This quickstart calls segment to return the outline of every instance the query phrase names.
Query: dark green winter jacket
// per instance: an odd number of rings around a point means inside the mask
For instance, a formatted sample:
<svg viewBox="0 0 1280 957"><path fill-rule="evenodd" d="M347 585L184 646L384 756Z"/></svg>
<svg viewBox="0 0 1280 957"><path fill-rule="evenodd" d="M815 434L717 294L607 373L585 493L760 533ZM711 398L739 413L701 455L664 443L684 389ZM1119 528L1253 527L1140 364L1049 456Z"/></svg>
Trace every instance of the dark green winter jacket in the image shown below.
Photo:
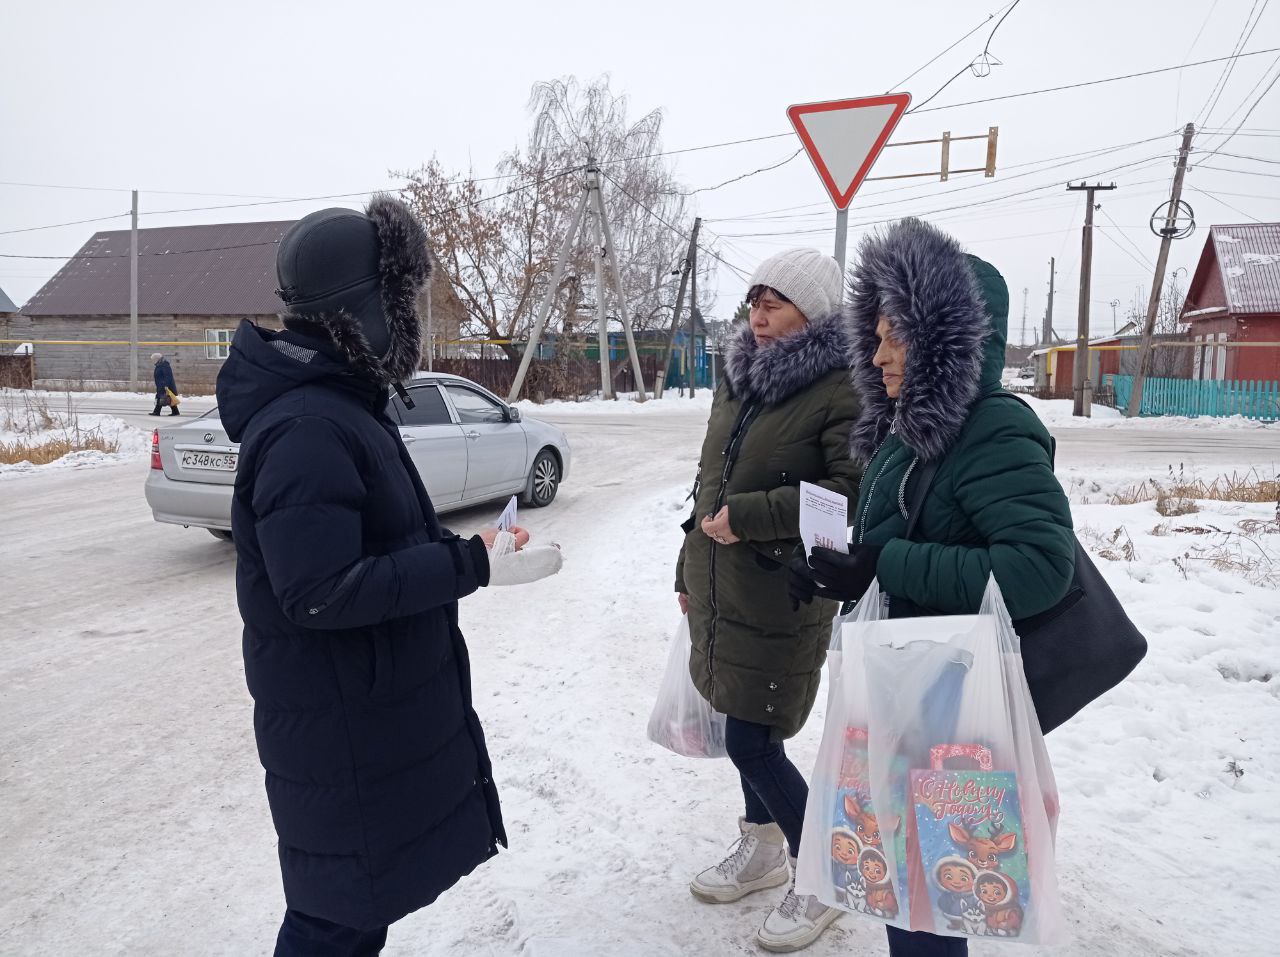
<svg viewBox="0 0 1280 957"><path fill-rule="evenodd" d="M737 718L773 727L777 739L793 736L801 728L814 704L836 604L819 600L794 612L787 593L788 563L799 540L799 482L808 481L847 496L851 506L857 495L860 470L848 455L849 436L858 408L848 373L849 343L844 322L837 316L813 323L761 350L747 326L737 331L726 357L726 378L716 393L701 454L693 518L677 562L675 590L688 595L692 648L690 668L695 685L717 710ZM701 519L716 513L727 504L731 529L743 541L730 545L715 544L700 528Z"/></svg>
<svg viewBox="0 0 1280 957"><path fill-rule="evenodd" d="M957 243L927 223L909 219L863 241L847 307L854 347L854 377L863 407L852 441L854 458L867 464L852 531L852 541L884 546L875 569L882 589L890 596L892 616L976 613L992 572L1014 620L1052 608L1066 593L1073 576L1075 547L1068 501L1053 471L1051 438L1035 413L1014 398L993 398L1001 389L1009 295L1004 280L991 264L964 254ZM898 402L889 399L872 359L879 342L875 329L881 313L891 318L895 336L908 347L903 384ZM921 463L940 459L913 541L902 538Z"/></svg>

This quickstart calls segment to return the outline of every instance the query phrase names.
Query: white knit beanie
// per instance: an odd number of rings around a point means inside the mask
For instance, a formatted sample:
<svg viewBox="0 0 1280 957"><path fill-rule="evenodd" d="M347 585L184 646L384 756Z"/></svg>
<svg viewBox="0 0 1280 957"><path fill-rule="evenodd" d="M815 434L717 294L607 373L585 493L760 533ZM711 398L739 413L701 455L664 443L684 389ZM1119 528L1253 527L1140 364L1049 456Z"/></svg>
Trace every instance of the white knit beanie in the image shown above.
<svg viewBox="0 0 1280 957"><path fill-rule="evenodd" d="M790 300L810 322L822 321L838 311L842 296L842 277L840 268L835 259L811 248L795 248L775 255L762 262L756 269L749 282L749 289L758 285L770 287Z"/></svg>

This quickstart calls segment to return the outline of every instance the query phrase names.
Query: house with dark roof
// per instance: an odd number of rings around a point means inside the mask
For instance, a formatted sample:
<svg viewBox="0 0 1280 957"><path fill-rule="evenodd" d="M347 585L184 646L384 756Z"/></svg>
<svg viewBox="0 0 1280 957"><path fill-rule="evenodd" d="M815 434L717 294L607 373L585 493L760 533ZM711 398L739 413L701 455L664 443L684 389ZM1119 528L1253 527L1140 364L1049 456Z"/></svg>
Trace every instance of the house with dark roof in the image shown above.
<svg viewBox="0 0 1280 957"><path fill-rule="evenodd" d="M1189 324L1192 340L1198 344L1193 350L1191 377L1198 380L1220 380L1241 382L1280 381L1280 223L1250 224L1212 226L1188 291L1179 321Z"/></svg>
<svg viewBox="0 0 1280 957"><path fill-rule="evenodd" d="M237 326L244 319L269 328L280 328L281 301L276 295L275 257L278 243L294 220L138 229L138 371L144 390L150 384L150 355L159 351L170 360L180 391L190 394L210 393ZM115 230L96 233L22 308L23 336L35 342L38 387L121 389L128 388L130 305L130 231ZM440 268L436 269L430 289L436 338L457 337L464 308Z"/></svg>
<svg viewBox="0 0 1280 957"><path fill-rule="evenodd" d="M0 319L10 318L18 312L18 308L8 296L1 287L0 290Z"/></svg>

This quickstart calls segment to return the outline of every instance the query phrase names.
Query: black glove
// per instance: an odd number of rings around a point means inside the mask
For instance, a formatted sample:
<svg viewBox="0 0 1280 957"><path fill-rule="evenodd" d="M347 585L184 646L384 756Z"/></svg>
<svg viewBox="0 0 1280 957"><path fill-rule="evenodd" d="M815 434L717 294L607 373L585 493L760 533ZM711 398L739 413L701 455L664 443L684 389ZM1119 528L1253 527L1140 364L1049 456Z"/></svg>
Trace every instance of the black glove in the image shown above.
<svg viewBox="0 0 1280 957"><path fill-rule="evenodd" d="M817 585L814 579L812 570L807 561L805 548L803 544L797 546L789 563L788 590L793 611L798 611L800 604L807 605L811 603L817 590Z"/></svg>
<svg viewBox="0 0 1280 957"><path fill-rule="evenodd" d="M853 544L848 555L827 548L817 547L813 549L810 561L813 579L824 587L821 593L823 597L839 601L857 601L863 596L876 576L876 567L882 548L876 545Z"/></svg>

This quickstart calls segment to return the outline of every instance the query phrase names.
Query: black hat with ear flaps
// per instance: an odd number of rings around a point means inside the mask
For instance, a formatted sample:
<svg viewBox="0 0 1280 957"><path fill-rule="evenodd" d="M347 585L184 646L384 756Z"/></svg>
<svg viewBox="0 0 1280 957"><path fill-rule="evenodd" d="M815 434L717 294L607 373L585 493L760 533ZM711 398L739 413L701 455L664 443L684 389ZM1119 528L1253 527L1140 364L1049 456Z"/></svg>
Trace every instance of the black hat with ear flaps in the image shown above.
<svg viewBox="0 0 1280 957"><path fill-rule="evenodd" d="M276 264L279 295L286 305L285 326L319 326L329 335L359 373L389 384L408 377L418 368L421 355L421 329L417 311L417 297L431 274L426 233L405 204L383 194L372 198L364 213L342 208L332 208L309 214L291 227L280 242Z"/></svg>

